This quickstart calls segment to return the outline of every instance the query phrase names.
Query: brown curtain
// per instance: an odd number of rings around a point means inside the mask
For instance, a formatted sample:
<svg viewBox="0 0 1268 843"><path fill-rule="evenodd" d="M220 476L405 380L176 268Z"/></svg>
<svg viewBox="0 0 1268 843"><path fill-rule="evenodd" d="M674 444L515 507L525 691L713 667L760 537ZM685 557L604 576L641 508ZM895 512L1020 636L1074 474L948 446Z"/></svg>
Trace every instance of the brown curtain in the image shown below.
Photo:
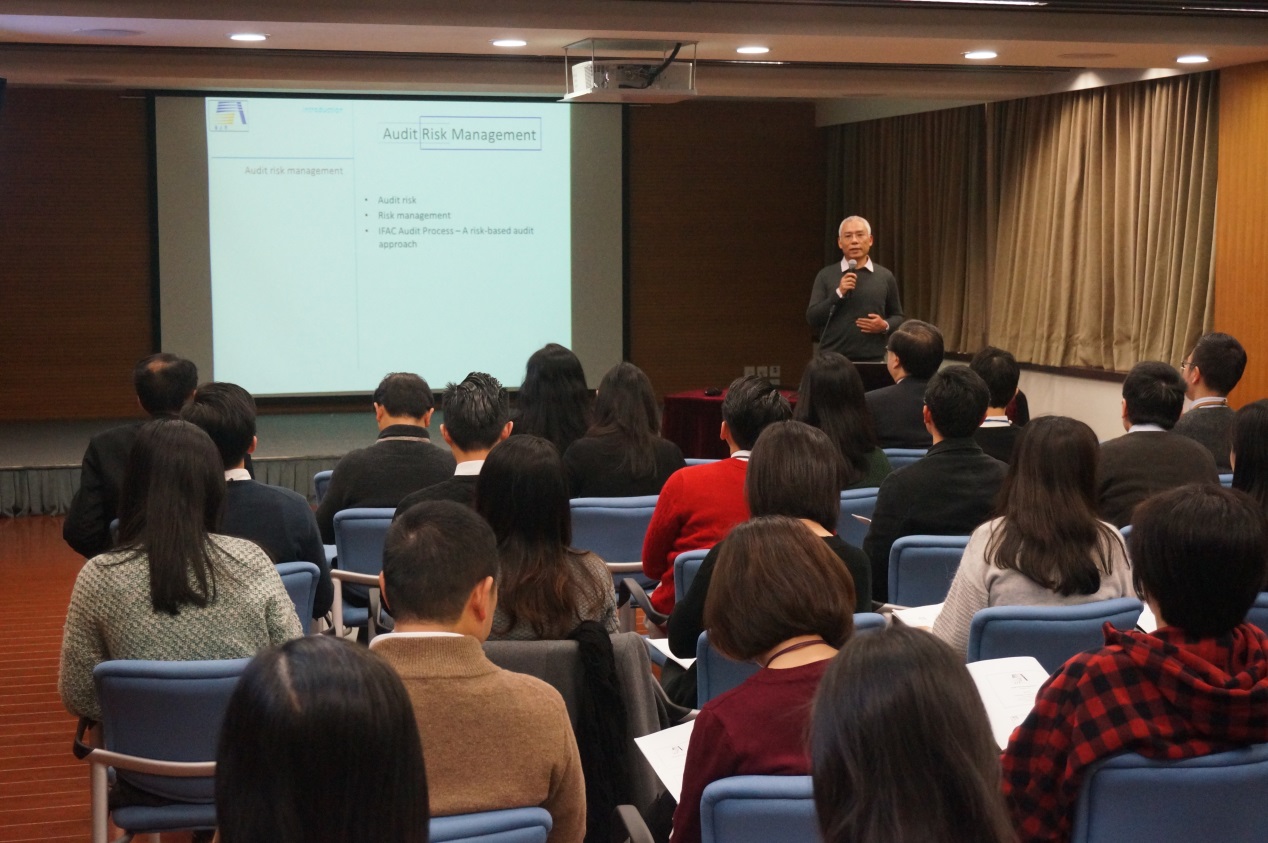
<svg viewBox="0 0 1268 843"><path fill-rule="evenodd" d="M949 348L976 348L983 344L986 332L987 289L987 245L985 219L985 110L979 106L894 118L840 127L840 152L845 162L842 174L842 203L834 208L837 223L846 215L860 215L870 220L875 240L873 259L892 270L898 278L905 314L939 325Z"/></svg>
<svg viewBox="0 0 1268 843"><path fill-rule="evenodd" d="M1202 74L875 121L836 128L830 143L841 158L840 203L829 202L829 218L856 213L871 220L876 239L873 255L897 274L907 314L940 325L949 350L973 351L988 342L1012 350L1022 362L1125 370L1142 358L1178 362L1196 337L1211 324L1213 313L1212 259L1217 153L1216 73Z"/></svg>

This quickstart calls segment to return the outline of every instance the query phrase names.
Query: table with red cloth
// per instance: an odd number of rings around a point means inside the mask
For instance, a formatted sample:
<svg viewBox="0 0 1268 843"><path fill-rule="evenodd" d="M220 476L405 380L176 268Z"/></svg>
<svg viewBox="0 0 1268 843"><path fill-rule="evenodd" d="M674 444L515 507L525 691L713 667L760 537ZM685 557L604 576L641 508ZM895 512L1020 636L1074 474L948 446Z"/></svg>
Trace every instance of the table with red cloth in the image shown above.
<svg viewBox="0 0 1268 843"><path fill-rule="evenodd" d="M680 446L685 458L724 459L730 455L726 442L720 439L721 407L725 392L718 395L706 395L704 389L697 389L665 396L662 423L662 436ZM795 407L797 394L792 390L779 390Z"/></svg>

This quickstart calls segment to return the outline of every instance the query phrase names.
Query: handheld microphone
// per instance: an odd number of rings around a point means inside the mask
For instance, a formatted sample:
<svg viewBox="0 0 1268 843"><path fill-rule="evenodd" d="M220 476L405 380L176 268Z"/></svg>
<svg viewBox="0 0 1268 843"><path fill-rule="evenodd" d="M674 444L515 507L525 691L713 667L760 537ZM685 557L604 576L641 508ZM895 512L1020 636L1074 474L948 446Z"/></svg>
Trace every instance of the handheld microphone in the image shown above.
<svg viewBox="0 0 1268 843"><path fill-rule="evenodd" d="M847 261L847 273L852 272L857 268L858 262L852 258ZM853 290L851 290L846 293L844 297L848 297L852 294Z"/></svg>

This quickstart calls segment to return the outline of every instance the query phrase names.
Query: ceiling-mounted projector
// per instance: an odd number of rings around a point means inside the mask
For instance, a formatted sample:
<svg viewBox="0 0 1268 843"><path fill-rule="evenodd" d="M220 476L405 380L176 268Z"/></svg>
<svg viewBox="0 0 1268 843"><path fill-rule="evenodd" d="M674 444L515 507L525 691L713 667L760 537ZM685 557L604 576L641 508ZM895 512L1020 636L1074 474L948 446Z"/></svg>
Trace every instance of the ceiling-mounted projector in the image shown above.
<svg viewBox="0 0 1268 843"><path fill-rule="evenodd" d="M565 47L565 58L568 69L565 101L648 103L676 102L695 96L695 42L589 39ZM684 47L688 47L690 58L679 58Z"/></svg>

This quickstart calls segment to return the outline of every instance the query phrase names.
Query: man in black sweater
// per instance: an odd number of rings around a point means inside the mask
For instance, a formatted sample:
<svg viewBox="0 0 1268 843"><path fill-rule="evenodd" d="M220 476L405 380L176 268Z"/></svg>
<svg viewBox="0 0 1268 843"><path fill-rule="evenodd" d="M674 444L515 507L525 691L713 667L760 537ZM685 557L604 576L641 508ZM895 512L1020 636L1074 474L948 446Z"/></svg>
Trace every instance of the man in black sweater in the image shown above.
<svg viewBox="0 0 1268 843"><path fill-rule="evenodd" d="M907 320L889 338L884 359L895 384L865 393L865 399L872 415L881 448L927 449L933 442L923 416L926 386L941 364L944 353L943 337L937 327L919 320Z"/></svg>
<svg viewBox="0 0 1268 843"><path fill-rule="evenodd" d="M422 501L449 500L469 506L474 504L476 482L484 461L491 449L510 435L513 423L510 419L508 394L496 378L481 372L471 372L460 384L448 384L441 404L445 420L440 427L441 435L450 448L456 462L453 476L408 495L401 501L393 518L399 518L407 509Z"/></svg>
<svg viewBox="0 0 1268 843"><path fill-rule="evenodd" d="M1006 463L1011 463L1014 447L1023 429L1012 423L1007 414L1007 408L1017 394L1020 370L1015 358L1010 352L991 346L979 350L970 363L970 368L982 377L990 392L990 405L985 419L974 434L974 438L987 454Z"/></svg>
<svg viewBox="0 0 1268 843"><path fill-rule="evenodd" d="M1182 365L1181 372L1186 388L1186 397L1193 401L1190 409L1182 415L1173 428L1174 432L1199 442L1211 452L1219 471L1231 473L1230 450L1234 410L1228 405L1227 396L1236 387L1247 365L1247 354L1238 340L1225 333L1208 333L1200 338Z"/></svg>
<svg viewBox="0 0 1268 843"><path fill-rule="evenodd" d="M194 398L182 411L182 418L202 428L216 445L224 464L227 487L224 516L219 532L253 541L266 551L274 562L309 561L319 568L319 578L313 611L313 618L324 617L333 603L333 587L329 567L313 513L306 499L292 490L268 485L253 480L244 467L246 457L256 449L256 409L253 398L245 389L233 383L213 382L200 386Z"/></svg>
<svg viewBox="0 0 1268 843"><path fill-rule="evenodd" d="M118 500L129 455L142 421L110 429L91 438L83 459L79 486L71 503L63 528L63 538L77 553L90 558L108 550L113 544L109 529L110 522L117 517ZM191 397L197 385L198 373L194 363L172 354L158 353L143 358L134 367L133 382L139 405L153 418L174 417Z"/></svg>
<svg viewBox="0 0 1268 843"><path fill-rule="evenodd" d="M861 217L853 216L843 220L839 227L838 243L844 258L822 269L816 276L806 316L807 321L819 336L820 350L837 352L856 362L881 360L885 350L885 337L904 320L895 276L887 269L872 262L869 255L873 240L869 223Z"/></svg>
<svg viewBox="0 0 1268 843"><path fill-rule="evenodd" d="M991 517L994 500L1008 468L1005 464L985 454L972 437L985 415L990 393L982 378L966 366L951 366L933 375L924 394L923 419L934 443L924 458L893 472L882 483L864 549L871 561L873 599L882 602L888 601L888 575L890 550L898 538L910 535L966 535Z"/></svg>

